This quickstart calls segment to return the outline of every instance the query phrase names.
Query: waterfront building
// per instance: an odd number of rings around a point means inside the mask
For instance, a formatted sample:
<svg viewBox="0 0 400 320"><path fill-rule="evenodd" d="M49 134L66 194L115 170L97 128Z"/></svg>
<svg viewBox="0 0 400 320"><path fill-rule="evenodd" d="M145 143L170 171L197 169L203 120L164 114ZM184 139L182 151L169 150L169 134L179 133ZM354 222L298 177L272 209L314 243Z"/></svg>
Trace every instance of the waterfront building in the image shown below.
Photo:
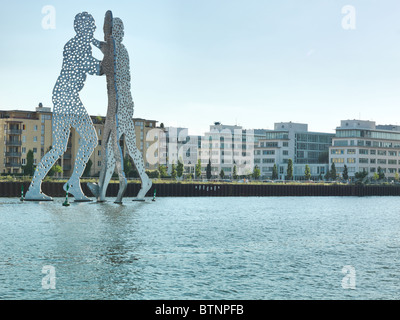
<svg viewBox="0 0 400 320"><path fill-rule="evenodd" d="M336 132L329 154L330 164L335 163L337 173L342 176L345 164L347 167L349 178L354 178L356 172L361 172L366 171L369 177L373 177L375 173L378 173L379 167L387 178L395 178L396 173L400 173L400 127L396 125L376 125L375 121L351 120L342 120L340 127L336 127Z"/></svg>
<svg viewBox="0 0 400 320"><path fill-rule="evenodd" d="M254 164L260 168L262 179L272 179L274 164L277 168L279 180L285 180L286 176L289 159L293 160L293 176L294 180L305 180L304 175L306 164L310 167L312 180L318 180L325 175L328 169L328 152L334 133L310 132L307 124L288 122L274 123L274 130L267 130L262 138L258 138L255 149Z"/></svg>
<svg viewBox="0 0 400 320"><path fill-rule="evenodd" d="M32 149L34 156L34 165L39 164L42 158L52 146L52 115L51 108L47 108L39 104L35 111L14 110L8 111L0 111L0 173L5 174L18 174L23 173L22 169L26 162L27 153ZM150 144L146 139L148 132L156 127L157 121L138 118L134 118L137 148L142 152L146 169L156 169L159 165L154 165L149 163L146 158L146 154ZM79 134L72 128L68 142L66 151L57 163L63 170L63 175L67 176L71 175L80 140ZM97 116L91 116L98 138L98 145L91 156L90 160L92 164L90 172L90 176L96 176L100 172L103 158L102 151L102 135L105 121L105 117ZM124 157L127 153L123 137L120 142Z"/></svg>

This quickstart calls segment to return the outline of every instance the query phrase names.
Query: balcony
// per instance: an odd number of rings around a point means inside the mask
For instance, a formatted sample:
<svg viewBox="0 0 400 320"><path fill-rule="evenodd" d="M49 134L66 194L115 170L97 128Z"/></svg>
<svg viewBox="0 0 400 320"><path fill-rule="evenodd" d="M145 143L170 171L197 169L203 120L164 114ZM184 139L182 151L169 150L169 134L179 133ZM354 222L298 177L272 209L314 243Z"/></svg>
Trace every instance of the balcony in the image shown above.
<svg viewBox="0 0 400 320"><path fill-rule="evenodd" d="M5 155L5 157L18 157L18 158L22 156L22 153L16 152L6 152Z"/></svg>
<svg viewBox="0 0 400 320"><path fill-rule="evenodd" d="M5 132L6 135L20 135L22 134L22 130L16 129L6 129Z"/></svg>
<svg viewBox="0 0 400 320"><path fill-rule="evenodd" d="M13 162L9 162L11 163L7 163L6 162L5 167L10 168L17 168L21 167L21 164L19 163Z"/></svg>
<svg viewBox="0 0 400 320"><path fill-rule="evenodd" d="M5 144L7 145L5 146L21 146L22 144L22 142L20 141L7 140Z"/></svg>

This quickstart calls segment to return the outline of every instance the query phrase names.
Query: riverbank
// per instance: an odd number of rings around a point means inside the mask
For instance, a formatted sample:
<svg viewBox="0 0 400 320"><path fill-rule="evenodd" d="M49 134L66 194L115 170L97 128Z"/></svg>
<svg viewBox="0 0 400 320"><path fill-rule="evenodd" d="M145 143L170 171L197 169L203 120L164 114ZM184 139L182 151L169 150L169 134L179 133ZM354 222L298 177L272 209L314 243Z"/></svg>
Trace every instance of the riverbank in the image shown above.
<svg viewBox="0 0 400 320"><path fill-rule="evenodd" d="M400 196L400 185L358 185L336 184L313 184L289 183L285 184L263 183L221 183L187 182L183 183L179 182L171 182L167 183L156 180L146 196L151 197L156 193L156 197L241 197L254 196L265 197L272 196L276 197L293 196ZM21 193L25 194L29 186L29 182L0 182L0 197L21 197ZM64 181L62 182L43 182L42 187L42 191L46 194L53 197L65 197L65 192L63 189ZM135 197L139 191L140 185L138 181L131 181L128 185L125 197ZM118 183L110 183L107 192L107 197L113 197L117 196L119 185ZM93 196L87 186L85 181L81 183L82 189L87 196L91 197Z"/></svg>

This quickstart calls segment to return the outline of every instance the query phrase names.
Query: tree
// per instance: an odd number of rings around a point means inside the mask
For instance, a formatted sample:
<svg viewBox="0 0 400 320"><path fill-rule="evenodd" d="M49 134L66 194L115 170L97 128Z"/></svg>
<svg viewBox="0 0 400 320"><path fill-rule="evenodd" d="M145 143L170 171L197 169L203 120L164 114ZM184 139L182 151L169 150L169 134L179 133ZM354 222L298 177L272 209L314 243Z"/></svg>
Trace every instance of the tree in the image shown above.
<svg viewBox="0 0 400 320"><path fill-rule="evenodd" d="M238 179L237 168L235 164L233 168L233 172L232 176L234 180L237 180Z"/></svg>
<svg viewBox="0 0 400 320"><path fill-rule="evenodd" d="M343 178L344 180L348 180L349 178L348 173L348 169L346 165L344 165L343 174Z"/></svg>
<svg viewBox="0 0 400 320"><path fill-rule="evenodd" d="M336 180L337 176L337 172L336 170L335 163L332 163L331 167L330 174L331 179Z"/></svg>
<svg viewBox="0 0 400 320"><path fill-rule="evenodd" d="M385 177L385 175L382 168L379 166L378 168L379 180L383 180Z"/></svg>
<svg viewBox="0 0 400 320"><path fill-rule="evenodd" d="M161 166L160 164L158 169L160 173L160 177L162 178L166 178L168 176L167 171L167 170L166 166L162 165Z"/></svg>
<svg viewBox="0 0 400 320"><path fill-rule="evenodd" d="M224 171L222 168L219 175L221 179L224 179L225 175Z"/></svg>
<svg viewBox="0 0 400 320"><path fill-rule="evenodd" d="M400 177L399 178L399 174L400 173L396 172L394 178L395 181L398 182Z"/></svg>
<svg viewBox="0 0 400 320"><path fill-rule="evenodd" d="M379 175L376 171L373 175L373 178L371 178L375 181L379 180Z"/></svg>
<svg viewBox="0 0 400 320"><path fill-rule="evenodd" d="M178 161L177 169L177 177L180 178L182 177L184 170L184 166L183 161L182 163L179 159Z"/></svg>
<svg viewBox="0 0 400 320"><path fill-rule="evenodd" d="M48 176L52 176L56 175L58 177L60 176L58 175L63 173L63 169L60 165L56 164L51 168L51 169L48 174Z"/></svg>
<svg viewBox="0 0 400 320"><path fill-rule="evenodd" d="M87 163L84 171L82 175L84 177L89 177L90 175L91 168L93 163L92 162L90 158ZM61 171L62 173L62 169L61 167Z"/></svg>
<svg viewBox="0 0 400 320"><path fill-rule="evenodd" d="M292 159L289 159L288 161L287 174L286 179L288 180L292 180L293 178L293 163Z"/></svg>
<svg viewBox="0 0 400 320"><path fill-rule="evenodd" d="M360 182L361 182L368 176L368 172L365 170L361 171L363 172L356 172L355 174L355 178Z"/></svg>
<svg viewBox="0 0 400 320"><path fill-rule="evenodd" d="M261 174L261 172L258 166L255 166L253 172L252 177L253 175L253 178L257 180L260 176Z"/></svg>
<svg viewBox="0 0 400 320"><path fill-rule="evenodd" d="M195 171L196 179L202 178L201 177L201 161L199 158L198 161L195 167Z"/></svg>
<svg viewBox="0 0 400 320"><path fill-rule="evenodd" d="M34 155L33 150L29 150L27 154L26 161L26 165L22 167L24 174L29 176L33 176L35 170L34 163Z"/></svg>
<svg viewBox="0 0 400 320"><path fill-rule="evenodd" d="M172 166L171 173L171 177L174 181L175 179L176 181L177 173L176 167L173 161Z"/></svg>
<svg viewBox="0 0 400 320"><path fill-rule="evenodd" d="M276 164L274 164L272 174L272 180L277 180L279 176L278 175L278 169Z"/></svg>
<svg viewBox="0 0 400 320"><path fill-rule="evenodd" d="M212 175L211 161L209 158L209 163L207 165L206 172L206 176L208 180L211 179Z"/></svg>
<svg viewBox="0 0 400 320"><path fill-rule="evenodd" d="M305 169L304 175L306 180L310 180L311 178L311 171L309 165L307 165L306 164Z"/></svg>
<svg viewBox="0 0 400 320"><path fill-rule="evenodd" d="M139 176L139 174L130 156L127 154L124 158L124 172L127 177L131 177L138 178Z"/></svg>

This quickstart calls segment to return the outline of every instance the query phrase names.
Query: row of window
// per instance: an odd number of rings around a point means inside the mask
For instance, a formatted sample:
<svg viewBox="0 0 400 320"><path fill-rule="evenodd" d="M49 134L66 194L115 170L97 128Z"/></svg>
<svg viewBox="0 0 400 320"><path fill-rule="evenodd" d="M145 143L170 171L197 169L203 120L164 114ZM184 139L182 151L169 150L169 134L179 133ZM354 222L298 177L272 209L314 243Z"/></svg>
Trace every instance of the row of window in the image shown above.
<svg viewBox="0 0 400 320"><path fill-rule="evenodd" d="M358 154L363 155L368 155L368 154L372 155L376 155L387 156L385 155L392 156L400 156L400 152L394 151L379 150L359 149L358 152ZM331 154L334 155L341 155L345 154L345 150L343 149L331 149ZM347 154L356 154L357 149L347 149Z"/></svg>
<svg viewBox="0 0 400 320"><path fill-rule="evenodd" d="M363 158L359 158L358 161L358 163L363 164L369 164L367 163L374 164L383 164L396 165L400 165L400 160L390 159L373 159ZM342 158L331 158L331 163L344 163L346 159ZM347 158L346 161L346 163L357 163L357 159L355 158Z"/></svg>
<svg viewBox="0 0 400 320"><path fill-rule="evenodd" d="M379 141L375 141L355 140L334 140L333 142L333 146L337 147L354 146L364 147L385 148L400 148L400 143L387 142Z"/></svg>

